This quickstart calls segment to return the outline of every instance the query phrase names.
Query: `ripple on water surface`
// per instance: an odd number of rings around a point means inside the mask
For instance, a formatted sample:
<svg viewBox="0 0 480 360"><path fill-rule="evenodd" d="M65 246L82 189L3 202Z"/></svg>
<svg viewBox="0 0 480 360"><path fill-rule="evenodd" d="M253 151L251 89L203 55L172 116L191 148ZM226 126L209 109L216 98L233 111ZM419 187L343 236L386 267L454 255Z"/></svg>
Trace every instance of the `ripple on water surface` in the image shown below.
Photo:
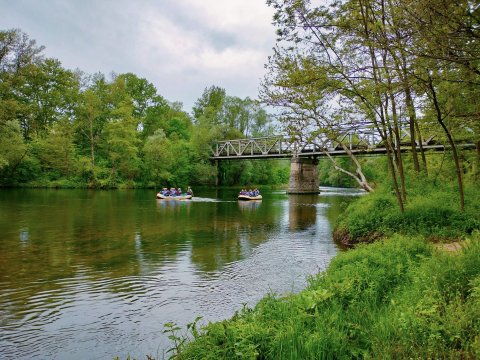
<svg viewBox="0 0 480 360"><path fill-rule="evenodd" d="M283 194L265 193L263 202L254 204L238 204L234 195L199 197L188 203L160 204L146 195L127 196L113 192L78 196L71 199L63 193L51 194L49 206L30 206L27 212L15 211L17 217L8 223L0 223L9 237L0 241L0 338L0 358L15 359L89 359L133 356L140 359L149 353L159 358L168 347L168 340L162 332L164 323L172 321L184 326L201 314L206 322L229 317L244 304L252 306L270 291L279 294L299 291L305 286L307 275L323 270L338 250L331 240L330 213L346 196L330 195L324 197L288 197ZM43 224L38 220L48 215L46 209L52 209L59 222ZM28 204L14 202L9 207L26 208ZM87 201L89 212L84 211Z"/></svg>

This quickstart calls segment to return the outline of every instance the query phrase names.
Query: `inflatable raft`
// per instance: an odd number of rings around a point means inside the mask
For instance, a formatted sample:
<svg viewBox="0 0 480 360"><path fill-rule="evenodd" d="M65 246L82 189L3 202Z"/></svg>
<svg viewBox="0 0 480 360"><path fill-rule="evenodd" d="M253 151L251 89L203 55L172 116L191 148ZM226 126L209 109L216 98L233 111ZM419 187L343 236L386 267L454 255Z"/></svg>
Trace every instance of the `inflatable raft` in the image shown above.
<svg viewBox="0 0 480 360"><path fill-rule="evenodd" d="M253 197L246 195L238 195L238 200L262 200L262 195L260 195Z"/></svg>
<svg viewBox="0 0 480 360"><path fill-rule="evenodd" d="M192 199L193 196L192 195L188 195L170 196L166 196L160 193L157 193L156 197L158 198L156 199L169 200L188 200Z"/></svg>

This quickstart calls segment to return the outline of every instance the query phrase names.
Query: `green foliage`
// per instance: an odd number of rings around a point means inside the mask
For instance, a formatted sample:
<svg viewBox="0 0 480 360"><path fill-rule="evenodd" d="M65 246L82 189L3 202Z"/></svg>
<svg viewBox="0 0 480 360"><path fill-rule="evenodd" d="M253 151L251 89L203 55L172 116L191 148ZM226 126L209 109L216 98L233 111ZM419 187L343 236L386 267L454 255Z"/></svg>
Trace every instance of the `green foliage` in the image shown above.
<svg viewBox="0 0 480 360"><path fill-rule="evenodd" d="M418 179L415 187L416 191L409 194L409 201L404 212L400 212L396 205L396 200L391 191L388 187L379 188L375 193L365 196L350 204L342 218L337 225L336 234L348 233L350 243L355 243L374 240L382 235L389 235L396 232L411 235L420 234L434 240L456 239L472 233L476 229L480 229L480 208L476 200L480 194L474 185L467 187L468 200L465 213L459 210L456 200L456 196L448 183L443 186L433 184L430 180Z"/></svg>
<svg viewBox="0 0 480 360"><path fill-rule="evenodd" d="M262 135L268 130L269 116L254 100L227 96L224 89L213 86L205 90L193 109L195 124L179 103L168 103L150 82L131 73L115 75L109 80L102 74L89 75L64 69L58 60L45 58L40 53L44 50L20 30L0 31L0 128L2 135L0 142L0 184L5 185L98 187L102 188L163 185L184 186L188 184L214 184L217 168L209 161L211 144L217 139L255 134ZM270 179L283 180L283 172L274 165L254 165L250 172L241 174L243 166L234 166L228 170L227 182L236 184L241 177L243 182L266 182ZM163 132L164 138L158 141L159 130Z"/></svg>
<svg viewBox="0 0 480 360"><path fill-rule="evenodd" d="M43 136L35 137L31 144L31 152L40 162L45 173L50 173L57 178L63 176L68 177L73 173L76 165L76 160L74 144L74 135L72 125L67 121L63 120L55 123L51 126L48 132Z"/></svg>
<svg viewBox="0 0 480 360"><path fill-rule="evenodd" d="M22 157L25 153L26 148L21 132L20 124L15 120L8 120L3 123L0 122L0 132L2 135L0 138L0 171L1 171L10 166L14 166L20 161Z"/></svg>
<svg viewBox="0 0 480 360"><path fill-rule="evenodd" d="M318 169L318 173L320 184L324 186L343 187L357 187L358 185L353 178L347 176L339 171L335 170L332 162L327 159L322 159L319 163ZM350 171L353 170L347 158L339 158L336 160L339 166Z"/></svg>
<svg viewBox="0 0 480 360"><path fill-rule="evenodd" d="M469 247L455 255L440 253L421 240L396 236L384 242L360 246L354 250L341 254L334 259L326 272L311 279L309 287L299 294L281 298L271 295L263 299L253 310L245 308L229 320L210 324L192 334L194 340L177 347L174 357L180 359L252 359L407 358L474 358L478 355L480 326L479 308L480 290L480 236L476 233Z"/></svg>
<svg viewBox="0 0 480 360"><path fill-rule="evenodd" d="M201 121L202 118L211 120L214 125L218 124L226 94L225 89L216 86L212 86L209 88L205 88L205 89L202 95L196 102L193 108L193 113L196 120Z"/></svg>
<svg viewBox="0 0 480 360"><path fill-rule="evenodd" d="M458 255L449 255L441 254L425 262L411 272L411 282L405 285L403 290L392 301L391 312L386 316L383 326L388 327L396 332L390 334L385 350L391 352L395 350L400 351L406 357L416 356L422 358L478 358L479 350L478 335L480 331L479 311L480 305L478 294L480 281L480 253L478 233L474 241Z"/></svg>
<svg viewBox="0 0 480 360"><path fill-rule="evenodd" d="M471 1L461 0L454 2L435 0L382 1L378 0L320 2L297 0L270 0L266 3L274 10L273 23L277 30L277 45L270 56L260 94L263 101L269 105L277 108L278 117L290 135L300 138L352 150L348 155L356 166L338 160L338 166L370 192L370 176L355 159L359 147L371 150L379 143L371 136L367 136L373 128L379 141L394 151L388 151L389 170L386 175L393 183L398 206L403 212L404 204L409 201L409 191L404 182L406 177L428 171L424 153L418 144L433 141L437 144L447 144L450 149L446 156L453 158L453 166L448 167L456 182L460 207L464 207L462 174L465 166L460 144L480 144L480 131L478 117L479 73L478 17L474 16L478 11ZM335 171L319 175L324 185L348 185ZM480 156L478 150L476 155L469 154L469 162L479 168ZM409 156L413 157L413 168L403 171ZM412 149L412 155L401 154L408 146ZM479 182L480 170L470 172ZM345 130L353 128L356 135L352 137L350 132Z"/></svg>
<svg viewBox="0 0 480 360"><path fill-rule="evenodd" d="M58 60L41 56L43 49L19 30L0 31L0 146L0 185L109 188L145 186L185 186L193 184L216 184L217 167L210 162L211 146L218 139L268 134L271 117L253 100L228 96L224 89L214 86L206 89L193 108L193 118L182 109L181 103L165 101L152 83L131 73L115 74L109 79L100 73L89 75L64 69ZM223 164L219 168L224 175L224 184L285 182L285 167L275 162L255 163L231 165Z"/></svg>
<svg viewBox="0 0 480 360"><path fill-rule="evenodd" d="M231 162L223 162L219 164L219 181L220 185L225 185L229 186L236 185L250 186L257 185L278 185L288 183L290 173L288 161L277 161L247 160L239 160Z"/></svg>

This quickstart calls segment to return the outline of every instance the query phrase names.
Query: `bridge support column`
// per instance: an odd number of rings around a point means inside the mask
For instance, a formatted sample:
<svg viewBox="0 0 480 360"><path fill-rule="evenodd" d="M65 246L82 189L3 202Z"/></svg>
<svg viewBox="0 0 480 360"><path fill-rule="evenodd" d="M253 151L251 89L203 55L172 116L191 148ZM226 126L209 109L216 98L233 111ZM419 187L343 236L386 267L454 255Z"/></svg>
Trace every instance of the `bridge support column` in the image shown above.
<svg viewBox="0 0 480 360"><path fill-rule="evenodd" d="M314 158L307 158L293 157L291 160L291 165L289 185L287 192L289 194L319 194L319 180L317 175L317 171L318 159Z"/></svg>
<svg viewBox="0 0 480 360"><path fill-rule="evenodd" d="M218 169L219 161L217 160L215 160L215 186L218 187L219 183L219 173Z"/></svg>

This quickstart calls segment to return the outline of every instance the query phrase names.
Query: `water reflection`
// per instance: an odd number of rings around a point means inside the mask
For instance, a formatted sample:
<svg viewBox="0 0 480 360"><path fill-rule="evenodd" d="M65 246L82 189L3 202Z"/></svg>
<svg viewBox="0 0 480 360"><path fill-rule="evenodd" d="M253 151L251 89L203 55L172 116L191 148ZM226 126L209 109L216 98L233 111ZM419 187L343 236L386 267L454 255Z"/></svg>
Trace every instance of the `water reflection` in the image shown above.
<svg viewBox="0 0 480 360"><path fill-rule="evenodd" d="M25 246L29 239L29 233L28 229L21 229L20 231L19 238L22 244Z"/></svg>
<svg viewBox="0 0 480 360"><path fill-rule="evenodd" d="M245 212L252 212L257 210L261 204L263 202L260 200L255 200L251 201L238 201L238 204L240 211Z"/></svg>
<svg viewBox="0 0 480 360"><path fill-rule="evenodd" d="M171 211L180 211L188 213L191 206L192 202L191 200L168 200L156 199L157 205L157 209L162 212Z"/></svg>
<svg viewBox="0 0 480 360"><path fill-rule="evenodd" d="M288 196L289 206L289 226L290 230L300 230L305 229L315 224L317 215L317 210L316 205L319 200L319 194L304 194L300 195L292 194Z"/></svg>
<svg viewBox="0 0 480 360"><path fill-rule="evenodd" d="M283 193L264 193L263 202L237 202L235 190L207 190L192 201L156 201L153 191L1 190L0 195L0 351L1 357L21 359L65 358L74 359L90 358L93 351L99 358L126 357L130 354L139 359L159 348L168 348L168 339L161 335L162 325L170 320L184 325L202 313L207 321L230 317L244 303L252 305L270 290L282 293L303 288L306 275L322 270L337 250L331 239L329 225L344 200L341 196L287 196Z"/></svg>

